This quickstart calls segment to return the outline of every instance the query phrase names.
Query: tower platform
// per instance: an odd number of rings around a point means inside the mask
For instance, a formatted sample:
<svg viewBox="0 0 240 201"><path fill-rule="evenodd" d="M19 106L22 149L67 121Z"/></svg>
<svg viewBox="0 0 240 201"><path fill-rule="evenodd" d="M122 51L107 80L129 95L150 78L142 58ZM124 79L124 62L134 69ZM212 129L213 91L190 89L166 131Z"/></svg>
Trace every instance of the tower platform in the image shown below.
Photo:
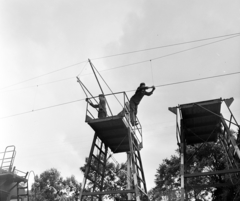
<svg viewBox="0 0 240 201"><path fill-rule="evenodd" d="M113 153L129 152L130 150L130 144L128 134L128 130L130 127L129 123L123 118L125 117L117 116L108 117L101 119L93 119L88 116L87 115L86 120L86 121L91 127L95 132L100 139L105 143L105 145L109 147ZM141 143L139 139L135 136L133 140L136 145L138 145Z"/></svg>
<svg viewBox="0 0 240 201"><path fill-rule="evenodd" d="M201 189L213 187L233 186L239 183L238 182L240 177L240 167L239 163L240 159L240 151L238 142L240 138L239 134L233 133L237 128L239 132L240 127L230 109L230 106L234 100L233 98L225 99L220 98L211 100L185 104L182 104L175 107L171 107L168 109L176 115L176 132L180 155L180 167L181 189L181 201L187 200L187 190L195 189L197 188ZM196 157L206 146L220 150L221 150L221 158L225 165L212 167L207 171L198 167L196 161L192 158ZM206 160L213 163L220 159L216 159L214 154L209 153L205 156L201 156L199 160ZM224 117L221 112L222 103L225 103L226 108L230 117L229 119ZM196 182L198 178L209 178L205 180ZM210 177L213 175L217 176L213 178L221 178L221 180L215 180ZM194 147L195 149L193 153L190 151ZM193 182L197 184L193 186ZM232 130L233 125L235 129ZM223 112L227 114L227 111Z"/></svg>
<svg viewBox="0 0 240 201"><path fill-rule="evenodd" d="M3 155L0 159L0 165L1 163L0 170L0 201L8 201L14 198L18 200L22 198L28 197L28 182L27 178L28 172L26 173L18 170L17 171L15 167L13 167L14 160L16 155L15 146L10 146L6 147L5 152L1 152L0 154ZM22 185L25 184L27 185Z"/></svg>
<svg viewBox="0 0 240 201"><path fill-rule="evenodd" d="M124 92L107 95L105 95L108 108L107 113L112 113L100 118L96 117L96 108L88 107L89 101L87 104L86 117L85 121L95 132L87 163L82 184L82 189L80 195L80 201L84 200L83 197L89 197L93 200L101 201L105 199L104 196L111 196L117 198L140 201L147 196L147 191L144 173L141 158L140 151L142 147L142 128L138 119L136 117L137 125L132 126L130 119L130 115L129 100L125 92ZM127 185L119 186L117 184L117 180L121 179L114 173L116 177L114 181L107 182L109 175L108 167L110 163L109 161L115 153L125 153L127 157L127 169L122 170L120 174L125 174L124 179ZM123 104L119 100L118 102L122 106L117 108L112 99L113 95L122 95ZM110 105L114 105L113 109L116 111L111 111ZM114 159L115 165L119 165ZM95 100L91 100L91 102L98 102Z"/></svg>
<svg viewBox="0 0 240 201"><path fill-rule="evenodd" d="M205 101L187 104L183 104L178 106L181 111L182 118L181 123L182 131L184 131L185 138L187 145L189 144L193 144L205 142L211 142L211 141L215 142L217 139L218 132L215 132L220 125L220 114L222 99L215 99L213 100ZM201 108L204 107L205 109Z"/></svg>

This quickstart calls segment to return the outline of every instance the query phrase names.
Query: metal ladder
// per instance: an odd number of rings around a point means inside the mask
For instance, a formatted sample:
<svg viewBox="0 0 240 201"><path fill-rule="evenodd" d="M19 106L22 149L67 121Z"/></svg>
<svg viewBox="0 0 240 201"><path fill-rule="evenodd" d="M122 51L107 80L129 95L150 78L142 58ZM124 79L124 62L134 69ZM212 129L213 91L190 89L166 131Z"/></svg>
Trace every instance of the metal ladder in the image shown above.
<svg viewBox="0 0 240 201"><path fill-rule="evenodd" d="M15 146L11 145L6 147L4 152L0 153L1 154L3 154L3 157L0 159L1 163L1 167L0 165L1 170L8 172L11 172L13 167L14 160L16 155Z"/></svg>
<svg viewBox="0 0 240 201"><path fill-rule="evenodd" d="M133 139L134 137L133 133L129 130L130 150L128 154L130 163L130 174L126 176L129 180L130 185L130 189L122 190L106 190L104 186L106 168L109 157L108 158L109 148L97 137L97 133L95 133L91 149L85 171L84 176L82 188L80 195L80 201L85 196L90 196L92 201L93 199L102 200L103 195L112 194L135 194L135 200L139 201L147 199L147 191L144 173L140 154L139 147ZM86 183L91 181L91 189L85 189ZM97 143L98 140L101 143Z"/></svg>

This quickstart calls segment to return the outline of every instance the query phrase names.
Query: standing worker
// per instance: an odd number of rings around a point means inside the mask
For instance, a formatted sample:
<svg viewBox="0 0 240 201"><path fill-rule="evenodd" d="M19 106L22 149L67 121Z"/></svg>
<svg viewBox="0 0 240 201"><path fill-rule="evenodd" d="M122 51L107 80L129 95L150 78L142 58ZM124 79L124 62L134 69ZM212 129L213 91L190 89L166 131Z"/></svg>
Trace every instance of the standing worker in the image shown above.
<svg viewBox="0 0 240 201"><path fill-rule="evenodd" d="M105 118L107 116L106 103L106 99L104 95L102 94L100 94L99 97L99 104L94 104L90 102L89 103L89 99L87 97L86 100L92 107L100 109L98 111L98 118Z"/></svg>
<svg viewBox="0 0 240 201"><path fill-rule="evenodd" d="M133 126L137 125L136 118L138 106L140 102L144 95L151 96L149 95L153 95L152 94L155 89L155 87L154 86L150 87L145 86L145 83L141 83L139 87L137 89L134 95L131 97L130 102L130 115L131 123ZM152 88L152 91L148 92L145 90Z"/></svg>

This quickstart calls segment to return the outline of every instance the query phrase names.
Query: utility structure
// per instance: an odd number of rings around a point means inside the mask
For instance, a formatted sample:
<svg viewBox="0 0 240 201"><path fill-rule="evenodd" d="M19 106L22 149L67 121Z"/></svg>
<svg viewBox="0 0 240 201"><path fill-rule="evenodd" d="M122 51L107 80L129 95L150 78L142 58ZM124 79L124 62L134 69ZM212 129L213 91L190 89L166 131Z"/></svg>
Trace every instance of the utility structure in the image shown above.
<svg viewBox="0 0 240 201"><path fill-rule="evenodd" d="M239 125L232 112L230 106L234 100L233 98L225 99L220 98L218 99L179 105L175 107L171 107L168 109L176 115L176 137L178 142L180 153L180 163L181 191L181 201L187 200L187 196L186 191L193 189L200 188L221 187L235 185L239 184L240 174L240 151L237 142L239 142L239 134L234 136L232 129L233 127L239 131ZM217 144L221 146L226 157L227 168L225 169L208 171L200 172L193 172L192 168L195 164L189 164L192 158L198 154L198 151L208 143L212 143L213 146ZM216 183L210 182L211 180L206 179L207 183L208 184L188 185L188 179L192 178L193 179L199 177L205 178L215 176L222 179L222 182ZM196 144L198 148L197 151L192 155L187 158L186 156L187 150ZM222 103L225 103L225 107L227 115L230 118L225 118L221 112ZM209 157L212 155L209 152Z"/></svg>
<svg viewBox="0 0 240 201"><path fill-rule="evenodd" d="M95 132L84 175L80 196L80 200L82 200L86 197L91 197L91 200L97 200L101 201L104 195L110 195L114 196L121 195L127 195L128 200L136 200L138 201L147 199L147 191L144 173L141 158L140 151L142 148L142 126L137 118L138 126L132 126L130 122L130 115L129 100L125 92L120 92L104 95L107 100L108 109L111 113L104 118L97 118L91 110L94 108L89 107L89 102L87 103L86 116L86 121L88 124ZM119 186L108 190L106 178L106 169L108 162L112 155L119 153L126 153L127 159L127 169L126 173L127 187ZM115 113L116 106L112 109L110 100L114 97L121 97L122 102L117 99L121 106L121 110ZM95 99L78 77L77 79L87 97L87 91L92 96L89 101L95 101ZM89 60L91 66L100 88L103 94L104 94L102 88L95 72L97 70Z"/></svg>
<svg viewBox="0 0 240 201"><path fill-rule="evenodd" d="M27 177L28 173L27 171L26 173L16 169L13 165L16 154L15 146L11 145L6 147L5 151L0 153L1 157L0 158L0 165L1 163L0 170L0 200L3 201L8 201L12 199L17 199L17 201L24 200L22 199L29 201L28 185L28 181Z"/></svg>

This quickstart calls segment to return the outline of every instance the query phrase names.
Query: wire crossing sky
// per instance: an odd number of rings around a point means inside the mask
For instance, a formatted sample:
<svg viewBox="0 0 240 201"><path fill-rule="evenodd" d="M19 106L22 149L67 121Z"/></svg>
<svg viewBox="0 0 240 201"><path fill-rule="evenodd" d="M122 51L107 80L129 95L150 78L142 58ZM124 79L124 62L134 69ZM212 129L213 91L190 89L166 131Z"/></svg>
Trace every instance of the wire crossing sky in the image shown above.
<svg viewBox="0 0 240 201"><path fill-rule="evenodd" d="M127 54L129 54L146 51L162 48L170 47L174 46L183 45L191 43L202 42L200 41L210 40L218 38L226 37L231 36L231 37L217 41L216 41L202 45L177 52L159 57L150 59L150 60L154 60L170 56L187 51L201 47L219 42L230 39L236 37L240 36L240 33L233 33L235 34L231 34L219 36L208 38L185 42L168 45L158 47L150 48L142 50L138 50L124 53L111 55L92 59L93 60L103 59L111 57L119 56ZM67 69L78 65L87 62L87 60L77 63L49 72L23 81L1 88L0 89L1 90L11 87L27 82L41 77ZM125 67L126 66L138 64L143 63L148 61L141 61L133 64L129 64L124 66L116 67L115 68ZM106 70L110 70L112 69L108 69Z"/></svg>
<svg viewBox="0 0 240 201"><path fill-rule="evenodd" d="M219 75L208 77L201 78L189 80L187 80L179 82L164 84L154 86L156 87L156 88L169 86L174 85L182 84L192 82L201 81L203 80L217 78L227 76L233 75L240 74L240 72L236 72L227 74L221 75ZM46 107L32 110L31 111L27 111L22 113L12 115L3 117L0 117L0 119L3 119L17 116L38 111L49 109L55 107L61 106L74 103L81 101L85 101L85 98L77 100L76 100L64 103L59 104ZM125 91L128 92L133 92L136 90L128 90L130 91ZM112 93L114 93L113 91Z"/></svg>

